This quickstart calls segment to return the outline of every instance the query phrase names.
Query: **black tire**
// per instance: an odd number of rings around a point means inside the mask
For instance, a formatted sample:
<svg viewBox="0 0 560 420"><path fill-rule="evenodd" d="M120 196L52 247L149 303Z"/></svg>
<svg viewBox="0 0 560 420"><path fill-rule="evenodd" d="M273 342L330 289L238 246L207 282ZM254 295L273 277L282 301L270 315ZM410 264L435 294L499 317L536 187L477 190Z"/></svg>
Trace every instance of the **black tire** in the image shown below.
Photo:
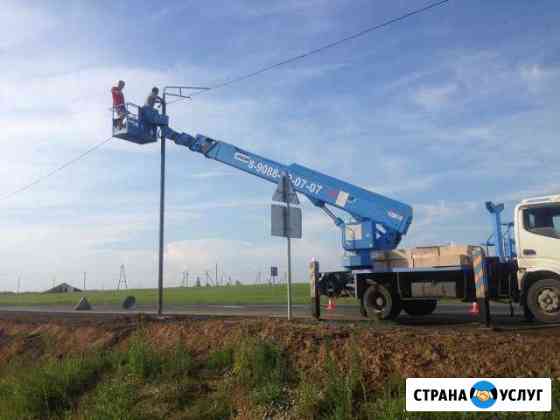
<svg viewBox="0 0 560 420"><path fill-rule="evenodd" d="M387 320L394 319L398 316L402 309L400 297L385 285L377 283L369 286L363 295L362 302L368 317L375 318L382 320Z"/></svg>
<svg viewBox="0 0 560 420"><path fill-rule="evenodd" d="M423 316L431 314L435 311L437 304L437 300L409 300L402 302L402 307L406 313L412 316Z"/></svg>
<svg viewBox="0 0 560 420"><path fill-rule="evenodd" d="M560 280L554 279L541 279L532 284L528 290L527 299L527 305L530 311L537 320L547 323L551 323L560 322Z"/></svg>

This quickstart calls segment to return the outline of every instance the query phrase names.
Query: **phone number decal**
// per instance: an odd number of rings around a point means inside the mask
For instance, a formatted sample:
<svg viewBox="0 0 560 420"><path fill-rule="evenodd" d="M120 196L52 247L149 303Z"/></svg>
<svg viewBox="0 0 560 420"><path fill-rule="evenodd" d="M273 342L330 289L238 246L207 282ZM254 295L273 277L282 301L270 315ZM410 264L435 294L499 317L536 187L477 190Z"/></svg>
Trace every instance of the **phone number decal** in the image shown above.
<svg viewBox="0 0 560 420"><path fill-rule="evenodd" d="M278 179L282 176L282 171L278 167L252 159L245 155L238 152L234 156L237 160L246 164L249 169L250 170L268 178ZM289 174L290 179L295 188L305 190L312 194L319 194L323 187L322 185L314 182L310 182L306 179L302 177Z"/></svg>

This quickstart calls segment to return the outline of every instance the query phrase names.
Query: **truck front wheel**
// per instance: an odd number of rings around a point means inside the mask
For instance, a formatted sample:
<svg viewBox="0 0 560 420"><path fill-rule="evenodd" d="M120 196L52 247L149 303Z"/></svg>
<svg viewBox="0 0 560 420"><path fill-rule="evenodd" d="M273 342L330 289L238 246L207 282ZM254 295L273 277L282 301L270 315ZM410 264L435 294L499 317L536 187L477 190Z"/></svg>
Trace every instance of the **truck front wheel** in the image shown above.
<svg viewBox="0 0 560 420"><path fill-rule="evenodd" d="M408 300L402 302L403 310L408 314L412 316L423 316L428 315L434 312L436 308L437 304L437 300Z"/></svg>
<svg viewBox="0 0 560 420"><path fill-rule="evenodd" d="M560 322L560 280L554 279L541 279L532 284L528 290L527 299L527 304L531 312L537 320L548 323L555 322Z"/></svg>
<svg viewBox="0 0 560 420"><path fill-rule="evenodd" d="M388 287L378 283L374 283L368 287L363 296L363 306L369 317L385 320L393 319L397 317L402 309L400 297Z"/></svg>

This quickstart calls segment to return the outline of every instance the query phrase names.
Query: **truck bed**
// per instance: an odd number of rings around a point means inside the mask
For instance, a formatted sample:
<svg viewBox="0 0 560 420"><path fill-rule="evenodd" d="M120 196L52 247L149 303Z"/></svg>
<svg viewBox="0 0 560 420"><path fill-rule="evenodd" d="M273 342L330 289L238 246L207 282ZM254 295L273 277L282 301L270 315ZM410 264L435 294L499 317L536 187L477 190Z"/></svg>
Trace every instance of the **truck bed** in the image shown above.
<svg viewBox="0 0 560 420"><path fill-rule="evenodd" d="M372 253L372 259L375 271L379 271L401 269L424 268L455 267L472 266L472 254L474 249L481 247L472 245L437 245L433 246L425 246L406 249L400 249L388 251L381 251Z"/></svg>

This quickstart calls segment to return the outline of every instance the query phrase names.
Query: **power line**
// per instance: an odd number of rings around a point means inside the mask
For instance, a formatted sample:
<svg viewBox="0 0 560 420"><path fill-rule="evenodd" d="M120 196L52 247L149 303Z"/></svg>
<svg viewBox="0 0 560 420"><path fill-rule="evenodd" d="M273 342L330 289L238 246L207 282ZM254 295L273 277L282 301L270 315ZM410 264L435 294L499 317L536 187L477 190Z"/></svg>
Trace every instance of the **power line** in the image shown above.
<svg viewBox="0 0 560 420"><path fill-rule="evenodd" d="M442 0L409 12L376 25L366 28L361 31L343 38L298 55L261 68L249 73L223 81L203 91L193 93L191 96L198 95L208 91L218 89L243 81L274 69L283 66L319 53L349 41L366 35L372 32L419 14L449 2L451 0ZM108 142L113 138L111 137L91 147L91 148L76 157L65 163L43 176L24 186L1 197L0 202L27 190L60 171L82 159ZM167 103L170 105L184 99L182 98Z"/></svg>
<svg viewBox="0 0 560 420"><path fill-rule="evenodd" d="M30 183L1 197L0 196L0 201L3 201L14 196L15 195L25 191L36 185L60 171L68 167L82 159L102 146L110 141L113 137L109 137L109 138L101 142L96 144L85 151L79 155L72 159L59 166L43 176L36 179Z"/></svg>
<svg viewBox="0 0 560 420"><path fill-rule="evenodd" d="M281 61L274 64L263 67L252 72L229 79L212 86L207 90L193 93L191 96L196 96L212 90L222 88L259 75L274 69L294 62L322 52L326 50L352 40L366 35L370 33L424 12L442 5L449 2L451 0L443 0L429 4L421 8L417 9L375 25L343 38L290 58ZM183 97L168 103L169 105L182 100Z"/></svg>

